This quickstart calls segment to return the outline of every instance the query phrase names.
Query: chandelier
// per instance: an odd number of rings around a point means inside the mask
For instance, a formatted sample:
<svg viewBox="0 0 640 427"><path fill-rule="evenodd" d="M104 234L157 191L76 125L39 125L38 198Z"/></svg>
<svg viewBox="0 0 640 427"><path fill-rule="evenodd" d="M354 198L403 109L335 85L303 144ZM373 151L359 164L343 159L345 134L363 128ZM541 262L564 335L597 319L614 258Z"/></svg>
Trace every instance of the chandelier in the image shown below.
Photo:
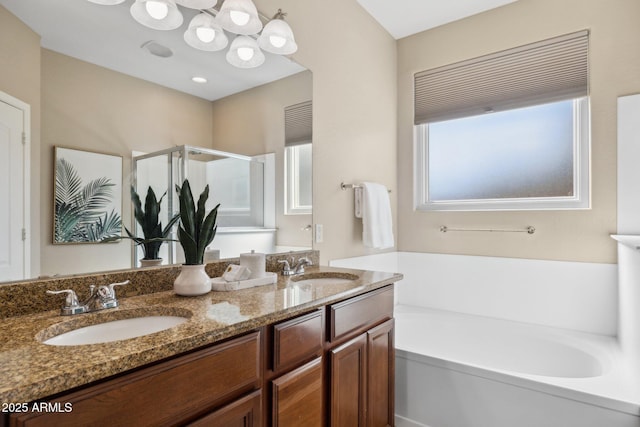
<svg viewBox="0 0 640 427"><path fill-rule="evenodd" d="M218 0L135 0L130 9L132 17L140 24L156 30L175 30L183 24L183 16L177 5L201 11L190 22L184 34L184 40L191 47L205 51L219 51L224 49L230 44L226 32L235 35L226 54L227 62L239 68L252 68L260 66L266 60L263 51L275 54L284 55L293 54L297 49L292 30L284 20L285 14L280 9L264 27L255 6L251 0L224 0L219 9L215 9ZM118 5L126 0L87 0L93 3L104 5Z"/></svg>

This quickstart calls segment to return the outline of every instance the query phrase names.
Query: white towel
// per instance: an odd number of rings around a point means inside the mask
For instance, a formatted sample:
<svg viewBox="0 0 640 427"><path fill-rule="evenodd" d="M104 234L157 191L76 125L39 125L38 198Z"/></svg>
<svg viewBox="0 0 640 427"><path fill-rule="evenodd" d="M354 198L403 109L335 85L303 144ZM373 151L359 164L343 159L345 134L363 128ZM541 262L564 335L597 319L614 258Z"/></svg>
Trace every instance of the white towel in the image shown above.
<svg viewBox="0 0 640 427"><path fill-rule="evenodd" d="M364 245L371 248L380 249L390 248L394 246L394 242L391 207L387 188L383 185L375 183L365 182L361 184L363 188L362 207L363 233L363 241Z"/></svg>

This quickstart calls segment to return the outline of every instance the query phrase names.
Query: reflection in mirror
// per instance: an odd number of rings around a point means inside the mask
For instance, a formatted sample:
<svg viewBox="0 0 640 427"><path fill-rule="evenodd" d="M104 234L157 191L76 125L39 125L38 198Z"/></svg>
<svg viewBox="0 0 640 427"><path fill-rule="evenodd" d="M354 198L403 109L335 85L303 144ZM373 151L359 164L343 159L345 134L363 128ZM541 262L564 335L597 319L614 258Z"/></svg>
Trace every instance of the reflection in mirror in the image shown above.
<svg viewBox="0 0 640 427"><path fill-rule="evenodd" d="M285 150L286 196L286 214L311 214L312 210L312 143L308 143L291 146L286 146Z"/></svg>
<svg viewBox="0 0 640 427"><path fill-rule="evenodd" d="M169 149L134 157L133 166L134 187L139 194L150 187L159 194L167 194L161 205L161 220L166 224L179 210L178 199L174 188L188 178L194 193L199 194L208 184L210 193L206 208L210 210L220 203L217 220L218 227L216 237L206 251L207 260L232 257L251 250L268 253L276 252L275 205L274 195L275 179L273 172L274 155L270 154L255 158L221 151L189 146L180 146ZM176 243L175 229L169 237L173 240L161 246L160 255L164 264L180 263L184 260L180 245ZM134 253L133 266L139 266L143 255L139 247ZM136 233L141 234L139 225Z"/></svg>
<svg viewBox="0 0 640 427"><path fill-rule="evenodd" d="M312 102L308 101L294 105L285 108L285 201L285 214L291 215L300 214L311 214L312 206Z"/></svg>
<svg viewBox="0 0 640 427"><path fill-rule="evenodd" d="M207 84L233 91L215 99L205 87L189 81L189 94L150 82L150 76L170 65L180 66L184 72L169 73L176 77L195 74L198 70L207 69L207 55L193 62L183 62L192 55L175 55L170 58L147 57L137 41L128 38L123 31L125 23L105 25L107 17L93 21L97 26L84 26L86 31L100 30L100 43L91 43L89 36L69 22L53 21L53 17L66 20L81 19L83 14L95 10L110 14L107 20L116 19L121 7L127 9L132 0L127 0L119 7L105 9L84 0L57 2L46 0L0 0L0 40L0 65L3 69L0 91L15 97L31 107L32 114L30 159L31 221L25 232L31 250L25 250L31 265L24 278L76 274L132 268L135 257L130 240L106 244L54 245L51 238L53 230L54 145L58 145L80 150L95 151L123 157L122 223L128 228L135 227L128 188L132 183L132 153L152 153L185 144L240 154L267 167L270 154L275 159L270 166L276 186L263 195L276 205L269 224L266 209L260 232L275 234L274 252L311 248L311 215L284 215L284 107L312 99L312 75L290 59L279 57L292 67L283 74L271 74L278 61L268 59L259 69L220 73ZM231 211L214 240L214 244L243 237L248 225L240 213L246 206L246 183L216 189ZM125 64L124 52L109 44L115 41L131 42L135 61L151 61L132 76L125 74L118 66L106 67L101 54L111 52ZM64 46L66 39L69 45L89 43L92 56L72 55ZM57 38L55 46L47 32L51 30L69 30L70 38ZM244 245L220 253L221 257L235 256L252 248ZM253 84L240 88L238 81L242 76ZM156 168L168 174L168 164L159 162ZM153 188L158 197L169 188ZM255 79L255 74L272 76L266 80ZM0 275L0 282L19 278ZM137 188L143 198L147 188ZM227 108L233 103L242 106L237 109ZM239 173L235 166L228 168ZM164 215L170 211L163 207Z"/></svg>

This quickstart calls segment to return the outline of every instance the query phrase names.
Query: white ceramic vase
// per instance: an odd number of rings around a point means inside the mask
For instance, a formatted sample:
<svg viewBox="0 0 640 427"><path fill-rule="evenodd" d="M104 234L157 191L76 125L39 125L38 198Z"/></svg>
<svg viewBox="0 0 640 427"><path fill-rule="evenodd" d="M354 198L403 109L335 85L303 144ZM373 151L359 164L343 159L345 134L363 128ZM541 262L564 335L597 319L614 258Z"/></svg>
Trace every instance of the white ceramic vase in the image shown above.
<svg viewBox="0 0 640 427"><path fill-rule="evenodd" d="M144 268L145 267L147 267L158 266L162 264L162 260L163 259L160 258L156 259L141 259L140 262L140 266Z"/></svg>
<svg viewBox="0 0 640 427"><path fill-rule="evenodd" d="M206 294L211 291L211 280L205 271L205 264L199 265L182 265L180 273L174 282L174 292L179 295L188 296L194 296Z"/></svg>

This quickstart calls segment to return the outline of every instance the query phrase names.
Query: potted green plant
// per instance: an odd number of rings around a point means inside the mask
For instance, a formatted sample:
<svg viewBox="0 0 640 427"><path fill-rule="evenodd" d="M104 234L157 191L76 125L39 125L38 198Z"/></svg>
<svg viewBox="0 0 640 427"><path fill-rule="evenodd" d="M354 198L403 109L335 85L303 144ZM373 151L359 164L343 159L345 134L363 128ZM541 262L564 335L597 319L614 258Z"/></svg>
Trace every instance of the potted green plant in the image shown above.
<svg viewBox="0 0 640 427"><path fill-rule="evenodd" d="M141 260L141 266L145 267L161 264L162 260L159 256L159 251L162 244L166 241L171 240L168 236L173 226L180 218L178 213L170 219L167 225L163 228L159 218L161 203L166 193L166 191L158 200L153 190L149 185L145 200L144 210L139 196L132 186L131 191L131 197L134 209L134 216L142 231L143 237L135 236L131 231L124 227L129 239L133 240L135 244L141 246L143 250L144 256ZM102 240L106 242L122 239L120 238L128 238L124 236L116 236Z"/></svg>
<svg viewBox="0 0 640 427"><path fill-rule="evenodd" d="M174 283L174 291L180 295L201 295L207 293L211 290L211 281L204 268L204 253L206 248L214 239L217 229L217 212L220 204L216 205L207 215L205 206L209 196L209 188L208 184L200 195L196 207L188 179L184 179L182 187L176 185L176 189L179 195L180 209L180 222L178 230L178 238L183 249L186 262L182 266L181 271Z"/></svg>

